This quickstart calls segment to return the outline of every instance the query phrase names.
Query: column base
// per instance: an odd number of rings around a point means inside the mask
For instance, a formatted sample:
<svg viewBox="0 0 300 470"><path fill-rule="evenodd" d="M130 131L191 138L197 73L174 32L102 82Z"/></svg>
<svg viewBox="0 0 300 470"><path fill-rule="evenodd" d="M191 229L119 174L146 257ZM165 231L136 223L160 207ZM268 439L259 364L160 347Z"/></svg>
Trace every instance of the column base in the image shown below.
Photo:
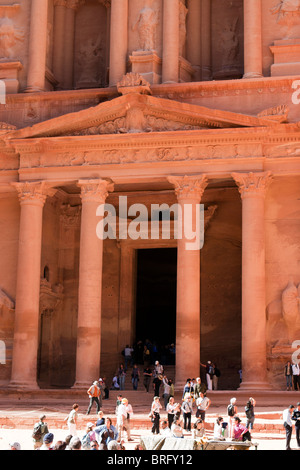
<svg viewBox="0 0 300 470"><path fill-rule="evenodd" d="M12 389L32 390L34 391L36 390L40 390L40 388L37 383L36 381L32 382L16 381L12 381L8 384L7 388Z"/></svg>
<svg viewBox="0 0 300 470"><path fill-rule="evenodd" d="M87 391L91 386L93 382L80 382L76 381L74 385L71 388L71 389L76 390L83 390Z"/></svg>
<svg viewBox="0 0 300 470"><path fill-rule="evenodd" d="M243 75L243 79L252 79L263 78L263 75L259 73L254 72L250 72L248 73L247 73Z"/></svg>
<svg viewBox="0 0 300 470"><path fill-rule="evenodd" d="M253 391L264 391L262 390L271 391L275 389L267 382L242 382L240 385L239 390L244 391L248 391L246 390Z"/></svg>
<svg viewBox="0 0 300 470"><path fill-rule="evenodd" d="M44 92L46 91L42 88L38 87L31 86L33 87L27 87L24 91L24 93L39 93Z"/></svg>

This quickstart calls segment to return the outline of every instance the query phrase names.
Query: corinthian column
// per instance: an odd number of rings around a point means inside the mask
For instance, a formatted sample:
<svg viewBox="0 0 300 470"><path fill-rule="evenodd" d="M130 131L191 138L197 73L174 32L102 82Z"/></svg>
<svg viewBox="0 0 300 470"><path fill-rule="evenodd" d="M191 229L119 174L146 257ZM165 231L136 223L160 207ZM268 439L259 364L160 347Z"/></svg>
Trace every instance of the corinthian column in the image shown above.
<svg viewBox="0 0 300 470"><path fill-rule="evenodd" d="M259 78L263 76L262 69L262 0L244 0L244 78Z"/></svg>
<svg viewBox="0 0 300 470"><path fill-rule="evenodd" d="M39 92L44 91L45 87L46 59L47 46L48 0L32 0L31 8L29 46L29 59L27 79L27 85L26 92Z"/></svg>
<svg viewBox="0 0 300 470"><path fill-rule="evenodd" d="M77 341L76 376L75 388L85 388L99 378L100 370L101 338L101 315L102 281L103 240L97 236L96 232L97 226L100 221L96 214L98 206L105 203L108 193L113 190L113 184L105 180L99 180L83 180L78 183L81 189L82 210L81 223L80 252L79 278L78 318Z"/></svg>
<svg viewBox="0 0 300 470"><path fill-rule="evenodd" d="M232 175L238 185L242 200L242 317L242 363L243 381L240 388L247 390L270 389L267 379L266 323L266 298L265 275L265 197L267 189L272 179L270 173L236 173Z"/></svg>
<svg viewBox="0 0 300 470"><path fill-rule="evenodd" d="M179 0L163 0L163 52L162 75L162 83L177 83L179 79Z"/></svg>
<svg viewBox="0 0 300 470"><path fill-rule="evenodd" d="M45 183L13 183L18 192L21 207L19 237L19 244L17 274L16 301L12 370L10 386L15 387L17 386L32 389L37 388L37 360L39 329L39 301L41 270L42 216L43 218L43 209L49 190Z"/></svg>
<svg viewBox="0 0 300 470"><path fill-rule="evenodd" d="M110 65L109 82L110 86L115 86L122 78L126 73L127 54L128 36L128 0L111 0L111 10L110 57Z"/></svg>
<svg viewBox="0 0 300 470"><path fill-rule="evenodd" d="M173 176L168 178L169 182L174 185L181 215L182 225L182 230L178 237L177 254L177 307L176 330L176 388L181 387L185 384L187 377L194 377L200 374L200 247L197 249L189 249L189 244L191 241L187 235L189 231L195 232L196 228L196 221L200 214L200 204L203 193L207 185L207 179L205 175L202 176L190 177ZM185 217L189 212L189 218Z"/></svg>

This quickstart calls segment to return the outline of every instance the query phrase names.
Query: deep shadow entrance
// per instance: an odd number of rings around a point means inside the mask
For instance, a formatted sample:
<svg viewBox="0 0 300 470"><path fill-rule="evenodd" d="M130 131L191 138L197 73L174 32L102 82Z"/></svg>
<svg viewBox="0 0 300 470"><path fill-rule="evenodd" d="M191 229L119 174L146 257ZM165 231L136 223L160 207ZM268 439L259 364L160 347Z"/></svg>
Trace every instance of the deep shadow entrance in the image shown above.
<svg viewBox="0 0 300 470"><path fill-rule="evenodd" d="M177 249L171 248L166 249L150 249L138 250L137 257L137 285L136 308L136 341L149 339L152 343L155 342L159 346L175 343L176 337L176 299L177 277Z"/></svg>

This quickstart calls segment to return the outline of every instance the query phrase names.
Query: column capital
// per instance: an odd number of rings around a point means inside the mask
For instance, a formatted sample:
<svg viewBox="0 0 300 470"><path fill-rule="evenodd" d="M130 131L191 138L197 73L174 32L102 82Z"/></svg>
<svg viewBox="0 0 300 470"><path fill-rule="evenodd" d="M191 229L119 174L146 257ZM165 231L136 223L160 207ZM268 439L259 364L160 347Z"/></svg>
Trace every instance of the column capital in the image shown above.
<svg viewBox="0 0 300 470"><path fill-rule="evenodd" d="M259 172L255 173L251 172L249 173L232 173L232 176L237 184L241 195L242 199L248 197L265 197L266 192L268 188L272 181L273 176L272 176L271 172Z"/></svg>
<svg viewBox="0 0 300 470"><path fill-rule="evenodd" d="M67 0L54 0L54 7L60 7L58 6L65 7L67 6Z"/></svg>
<svg viewBox="0 0 300 470"><path fill-rule="evenodd" d="M81 196L82 202L96 202L100 204L104 204L109 193L114 191L114 184L111 180L97 179L92 179L90 180L82 180L78 181L78 185L81 189Z"/></svg>
<svg viewBox="0 0 300 470"><path fill-rule="evenodd" d="M50 186L48 182L42 181L44 182L25 182L11 183L13 187L17 190L19 199L21 205L24 204L33 204L44 205L48 196L52 196L55 194L56 190Z"/></svg>
<svg viewBox="0 0 300 470"><path fill-rule="evenodd" d="M184 176L169 176L168 179L169 182L175 186L175 192L177 196L178 200L183 199L192 199L196 198L201 200L205 189L208 183L207 175L202 175L190 176L186 175Z"/></svg>
<svg viewBox="0 0 300 470"><path fill-rule="evenodd" d="M79 7L85 3L85 0L66 0L66 8L71 9L75 11L78 10Z"/></svg>

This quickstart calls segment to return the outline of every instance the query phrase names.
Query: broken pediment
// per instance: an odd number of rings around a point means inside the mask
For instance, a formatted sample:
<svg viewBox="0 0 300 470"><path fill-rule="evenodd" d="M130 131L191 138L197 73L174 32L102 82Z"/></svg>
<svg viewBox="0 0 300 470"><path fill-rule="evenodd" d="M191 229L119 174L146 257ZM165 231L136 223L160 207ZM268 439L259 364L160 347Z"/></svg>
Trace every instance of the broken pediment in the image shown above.
<svg viewBox="0 0 300 470"><path fill-rule="evenodd" d="M110 101L104 102L94 107L65 115L19 130L10 132L4 136L4 140L13 139L22 139L48 137L97 135L143 133L177 131L188 131L210 129L269 127L287 121L287 110L284 114L279 106L279 112L273 109L256 116L252 116L190 104L152 96L144 92L145 87L142 83L141 86L132 86L132 92L127 91L130 87L125 87L127 92Z"/></svg>

